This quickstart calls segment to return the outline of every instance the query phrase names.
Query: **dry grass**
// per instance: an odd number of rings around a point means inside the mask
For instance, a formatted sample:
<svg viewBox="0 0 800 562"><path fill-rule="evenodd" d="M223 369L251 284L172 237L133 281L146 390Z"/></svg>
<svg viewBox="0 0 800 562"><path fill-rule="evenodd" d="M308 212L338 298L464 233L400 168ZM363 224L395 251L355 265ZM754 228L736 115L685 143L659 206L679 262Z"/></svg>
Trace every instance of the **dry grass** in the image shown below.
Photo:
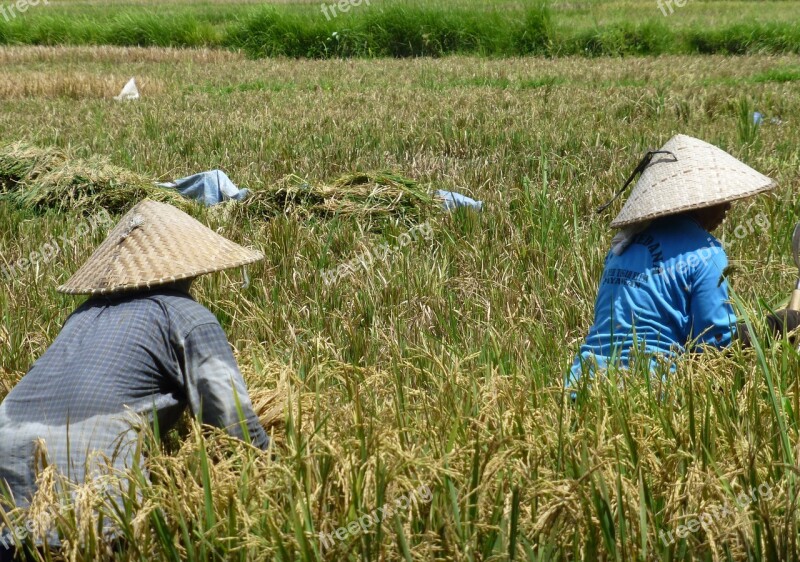
<svg viewBox="0 0 800 562"><path fill-rule="evenodd" d="M130 77L114 74L107 74L101 77L95 74L39 72L0 71L0 98L10 101L33 98L67 98L76 100L85 99L104 99L113 101L113 97L117 95ZM168 88L165 84L154 81L140 81L136 84L145 95L152 96L161 95Z"/></svg>
<svg viewBox="0 0 800 562"><path fill-rule="evenodd" d="M212 49L183 49L93 46L67 48L55 46L28 46L22 47L6 46L0 49L0 62L4 66L19 64L44 63L82 63L114 63L118 64L147 63L181 63L194 62L204 64L222 64L243 60L242 56L234 52Z"/></svg>

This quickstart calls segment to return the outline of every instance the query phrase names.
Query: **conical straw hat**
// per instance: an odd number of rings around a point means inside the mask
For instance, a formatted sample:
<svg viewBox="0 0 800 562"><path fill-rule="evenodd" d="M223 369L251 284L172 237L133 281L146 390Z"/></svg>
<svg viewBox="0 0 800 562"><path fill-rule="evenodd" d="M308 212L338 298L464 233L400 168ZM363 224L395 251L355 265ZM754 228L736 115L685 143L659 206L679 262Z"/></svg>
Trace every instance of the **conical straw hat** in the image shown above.
<svg viewBox="0 0 800 562"><path fill-rule="evenodd" d="M617 228L639 222L741 199L773 188L776 184L772 179L756 171L719 148L698 139L679 134L670 139L661 150L672 154L656 154L645 168L618 216L612 221L611 226Z"/></svg>
<svg viewBox="0 0 800 562"><path fill-rule="evenodd" d="M219 235L182 211L170 205L149 200L145 200L133 207L122 219L85 263L58 291L70 294L106 294L152 287L204 274L240 266L263 259L263 254L245 248Z"/></svg>

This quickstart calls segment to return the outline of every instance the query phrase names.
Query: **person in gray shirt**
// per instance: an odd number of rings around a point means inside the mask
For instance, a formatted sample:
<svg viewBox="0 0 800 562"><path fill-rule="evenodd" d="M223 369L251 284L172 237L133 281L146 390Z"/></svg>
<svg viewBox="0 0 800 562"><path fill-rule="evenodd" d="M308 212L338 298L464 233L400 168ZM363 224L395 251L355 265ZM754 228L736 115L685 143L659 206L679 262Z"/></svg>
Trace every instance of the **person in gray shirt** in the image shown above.
<svg viewBox="0 0 800 562"><path fill-rule="evenodd" d="M132 209L79 271L59 291L70 293L88 293L93 295L70 315L56 339L0 404L0 488L20 507L27 506L36 490L36 459L40 446L46 452L48 464L55 465L60 472L79 484L91 479L97 462L107 463L120 470L131 467L142 425L157 422L162 434L172 428L187 408L204 423L221 428L265 451L270 441L254 412L248 392L222 328L214 315L190 296L189 287L196 276L260 260L264 256L225 239L176 208L147 200ZM0 556L13 536L0 534Z"/></svg>

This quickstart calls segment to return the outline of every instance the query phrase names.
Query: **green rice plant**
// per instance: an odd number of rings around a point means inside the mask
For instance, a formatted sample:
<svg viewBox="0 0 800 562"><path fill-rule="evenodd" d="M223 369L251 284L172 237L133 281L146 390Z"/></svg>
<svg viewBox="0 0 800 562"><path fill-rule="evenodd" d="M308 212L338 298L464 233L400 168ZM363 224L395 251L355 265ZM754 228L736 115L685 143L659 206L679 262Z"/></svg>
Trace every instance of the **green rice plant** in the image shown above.
<svg viewBox="0 0 800 562"><path fill-rule="evenodd" d="M761 123L756 120L753 104L747 98L743 97L739 101L737 109L737 130L740 144L747 146L755 144L758 140Z"/></svg>
<svg viewBox="0 0 800 562"><path fill-rule="evenodd" d="M87 17L70 18L48 15L43 15L33 21L17 18L7 23L0 22L0 37L4 44L23 44L46 45L71 44L75 45L96 44L104 44L103 25Z"/></svg>
<svg viewBox="0 0 800 562"><path fill-rule="evenodd" d="M242 49L252 57L285 56L300 56L315 57L324 56L338 48L337 44L331 41L332 29L320 18L313 19L294 14L282 13L275 8L270 7L263 9L246 20L225 40L226 45Z"/></svg>
<svg viewBox="0 0 800 562"><path fill-rule="evenodd" d="M374 8L345 21L328 21L323 18L283 12L273 8L265 9L244 22L240 30L233 32L227 42L230 46L241 48L251 56L284 56L318 58L378 56L404 57L421 56L438 56L460 52L504 53L509 51L508 39L497 29L503 29L504 23L499 13L475 14L461 11L453 12L432 8L393 6Z"/></svg>
<svg viewBox="0 0 800 562"><path fill-rule="evenodd" d="M469 0L453 5L441 2L387 1L361 5L358 9L326 17L318 6L287 3L265 7L221 3L161 6L157 12L145 4L136 3L122 8L65 3L32 10L9 21L0 18L0 44L208 47L222 46L246 52L250 57L338 58L343 57L400 57L441 56L462 53L496 56L543 55L621 56L672 53L800 53L800 29L793 20L789 2L772 2L768 17L758 2L745 2L721 15L717 5L694 5L681 12L681 25L667 25L660 13L643 0L593 4L591 9L557 1L533 0L515 4Z"/></svg>
<svg viewBox="0 0 800 562"><path fill-rule="evenodd" d="M551 54L556 37L556 33L551 6L546 1L542 1L527 10L524 17L524 23L518 31L515 48L521 54Z"/></svg>
<svg viewBox="0 0 800 562"><path fill-rule="evenodd" d="M102 40L104 44L130 46L189 47L219 45L221 37L217 30L209 23L200 21L189 15L173 18L165 18L158 13L145 14L138 15L128 15L124 14L114 19L113 23L103 31L104 36Z"/></svg>
<svg viewBox="0 0 800 562"><path fill-rule="evenodd" d="M759 83L777 82L782 83L789 82L800 81L800 67L794 66L787 66L785 67L774 68L754 77L754 82Z"/></svg>
<svg viewBox="0 0 800 562"><path fill-rule="evenodd" d="M576 54L590 56L657 55L673 51L677 38L675 32L669 27L658 21L622 24L611 26L606 26L584 31L567 38L563 42L564 47L558 47L563 54Z"/></svg>
<svg viewBox="0 0 800 562"><path fill-rule="evenodd" d="M727 27L701 30L697 29L689 30L686 34L686 41L692 52L705 53L743 54L748 53L793 53L800 52L800 26L795 22L772 22L764 23L737 24Z"/></svg>

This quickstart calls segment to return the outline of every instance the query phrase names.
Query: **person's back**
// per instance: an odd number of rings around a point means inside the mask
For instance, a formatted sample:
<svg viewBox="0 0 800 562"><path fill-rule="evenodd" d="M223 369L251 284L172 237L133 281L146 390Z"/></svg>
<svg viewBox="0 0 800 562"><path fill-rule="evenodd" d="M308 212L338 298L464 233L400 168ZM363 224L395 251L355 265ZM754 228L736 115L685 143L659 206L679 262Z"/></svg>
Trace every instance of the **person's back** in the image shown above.
<svg viewBox="0 0 800 562"><path fill-rule="evenodd" d="M216 322L213 314L186 294L160 291L142 295L91 298L68 318L57 338L2 403L1 410L15 422L41 422L47 425L64 425L69 422L76 423L98 415L115 414L126 408L141 413L152 410L154 397L171 395L175 391L180 370L172 346L171 327L191 326L203 322ZM39 401L45 408L30 408L31 401Z"/></svg>
<svg viewBox="0 0 800 562"><path fill-rule="evenodd" d="M224 334L213 314L186 294L163 289L144 293L90 299L70 316L57 338L0 405L0 481L5 481L18 502L30 498L35 484L30 462L38 439L43 439L50 461L75 481L82 482L87 457L101 453L113 461L117 468L129 467L136 439L136 427L156 413L161 431L168 431L188 405L194 414L202 413L203 421L224 428L241 438L244 434L238 417L237 400L246 418L247 429L255 445L266 449L268 440L252 409L247 391Z"/></svg>
<svg viewBox="0 0 800 562"><path fill-rule="evenodd" d="M627 366L633 347L640 347L650 354L671 357L684 351L686 344L697 338L698 342L722 346L730 344L735 315L728 300L727 285L721 277L728 262L721 244L687 214L659 219L633 238L630 244L620 255L608 254L595 305L595 320L572 368L573 380L580 376L581 362L596 360L600 368L606 367L606 358L615 357L621 366Z"/></svg>

